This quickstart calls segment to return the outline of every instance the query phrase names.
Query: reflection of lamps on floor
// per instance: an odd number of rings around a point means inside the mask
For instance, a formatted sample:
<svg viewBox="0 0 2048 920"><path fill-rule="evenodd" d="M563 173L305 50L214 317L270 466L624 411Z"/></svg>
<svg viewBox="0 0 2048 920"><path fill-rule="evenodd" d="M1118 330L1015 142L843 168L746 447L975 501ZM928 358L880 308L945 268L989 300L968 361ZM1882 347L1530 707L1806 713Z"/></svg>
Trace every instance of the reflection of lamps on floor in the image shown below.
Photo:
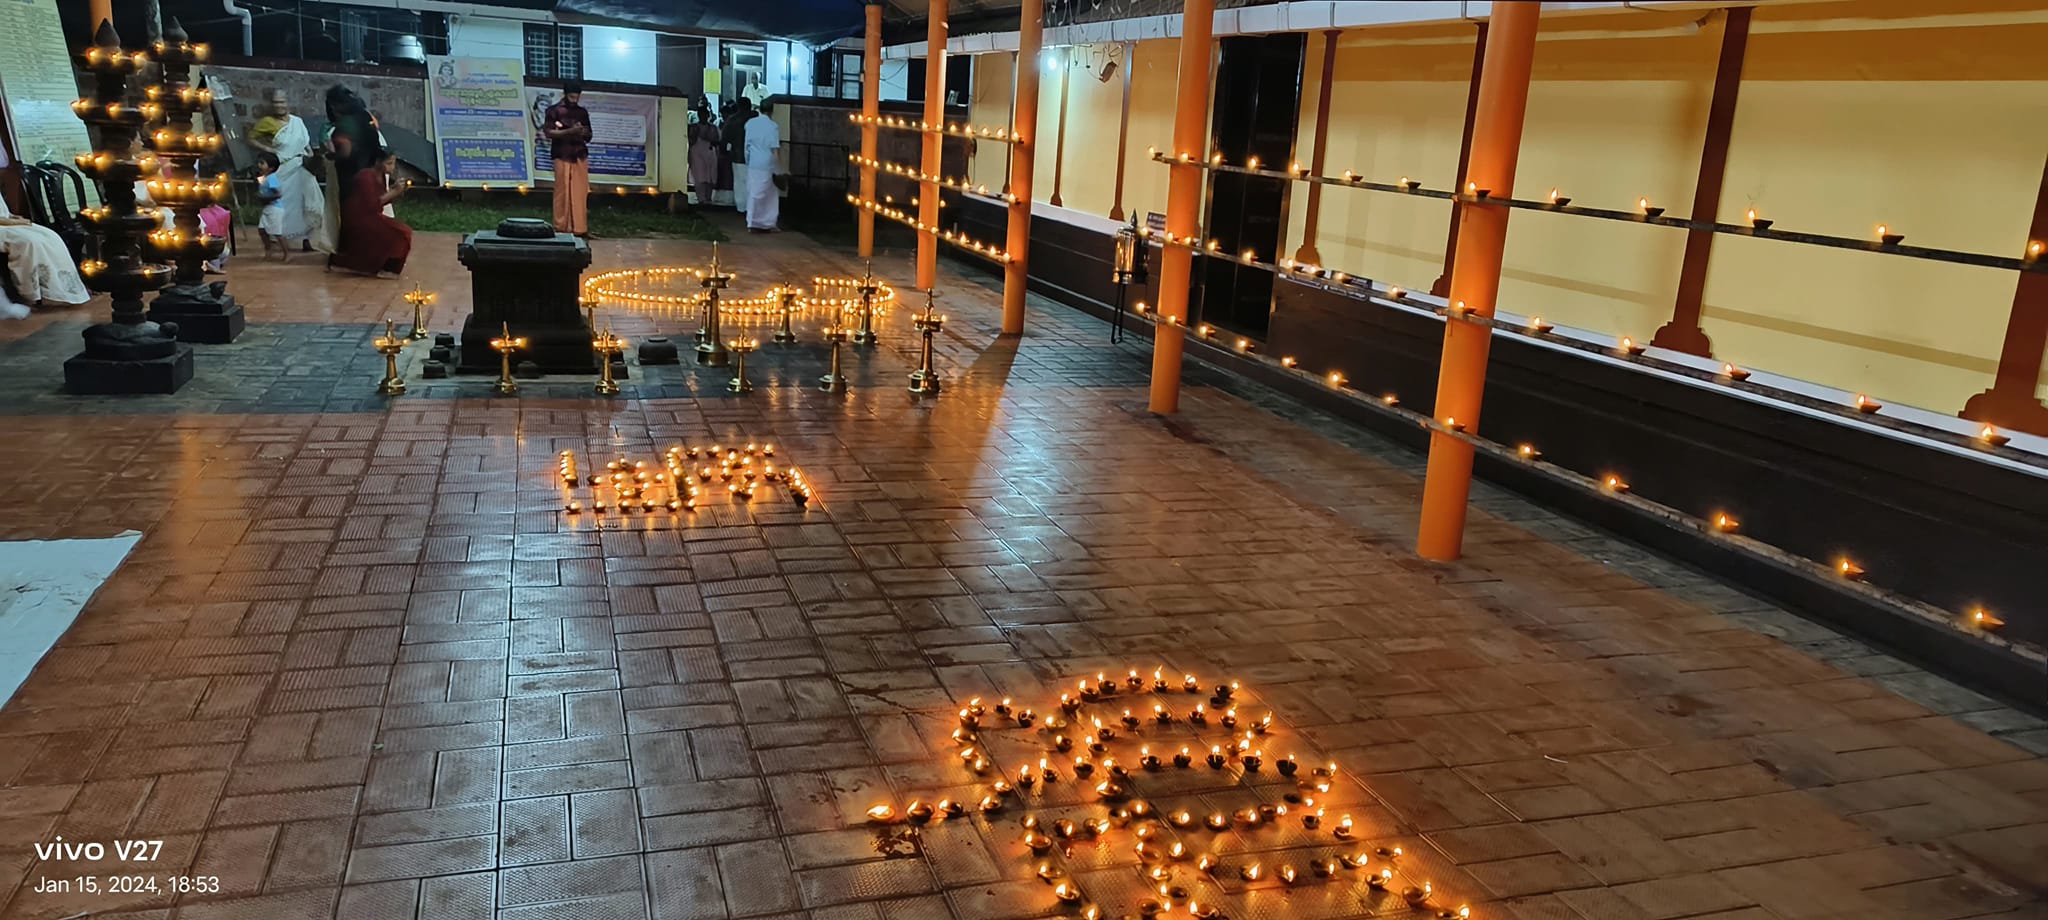
<svg viewBox="0 0 2048 920"><path fill-rule="evenodd" d="M1129 226L1119 229L1114 238L1113 267L1113 281L1117 288L1111 343L1122 342L1128 285L1133 283L1142 284L1147 280L1146 252L1137 223L1137 218L1134 213Z"/></svg>

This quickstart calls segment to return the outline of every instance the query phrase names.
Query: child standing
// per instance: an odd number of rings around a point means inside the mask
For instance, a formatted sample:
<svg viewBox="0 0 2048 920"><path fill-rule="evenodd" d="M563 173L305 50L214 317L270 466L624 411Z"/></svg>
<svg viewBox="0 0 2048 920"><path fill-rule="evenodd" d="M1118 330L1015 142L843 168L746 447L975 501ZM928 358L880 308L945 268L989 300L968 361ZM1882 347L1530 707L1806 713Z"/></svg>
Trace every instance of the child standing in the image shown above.
<svg viewBox="0 0 2048 920"><path fill-rule="evenodd" d="M286 218L280 201L282 194L278 173L280 161L276 154L265 151L257 153L254 169L256 178L256 195L263 207L258 223L258 231L267 261L274 246L282 261L289 261L289 248L279 234Z"/></svg>

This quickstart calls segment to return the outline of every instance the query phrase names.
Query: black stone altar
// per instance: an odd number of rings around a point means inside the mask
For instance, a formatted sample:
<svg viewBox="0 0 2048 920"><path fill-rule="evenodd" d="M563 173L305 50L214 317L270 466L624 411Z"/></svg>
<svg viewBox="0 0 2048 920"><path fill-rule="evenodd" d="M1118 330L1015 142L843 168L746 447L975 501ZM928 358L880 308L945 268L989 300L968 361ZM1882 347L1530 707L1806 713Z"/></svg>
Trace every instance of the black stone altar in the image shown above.
<svg viewBox="0 0 2048 920"><path fill-rule="evenodd" d="M592 345L594 334L579 309L580 273L592 261L587 242L572 235L556 233L545 220L510 217L493 230L467 234L458 246L459 261L471 271L474 310L463 324L458 372L468 374L498 374L499 356L488 343L505 328L530 343L516 355L522 363L530 361L546 374L598 374L598 359Z"/></svg>

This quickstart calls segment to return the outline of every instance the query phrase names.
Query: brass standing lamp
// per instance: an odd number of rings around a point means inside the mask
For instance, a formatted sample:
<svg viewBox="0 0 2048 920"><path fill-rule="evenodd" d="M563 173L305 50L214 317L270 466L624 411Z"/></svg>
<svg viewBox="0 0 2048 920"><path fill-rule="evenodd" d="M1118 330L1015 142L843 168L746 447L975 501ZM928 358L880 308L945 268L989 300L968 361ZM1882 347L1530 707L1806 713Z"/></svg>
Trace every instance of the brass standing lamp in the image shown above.
<svg viewBox="0 0 2048 920"><path fill-rule="evenodd" d="M847 380L841 371L840 354L840 347L848 338L847 330L842 326L828 326L823 331L824 338L830 345L830 370L819 378L819 389L826 392L844 392L847 387Z"/></svg>
<svg viewBox="0 0 2048 920"><path fill-rule="evenodd" d="M622 354L628 344L624 338L614 335L607 326L602 332L593 338L593 349L599 354L600 368L600 379L595 385L595 393L605 396L616 396L620 391L612 372L612 361L614 357Z"/></svg>
<svg viewBox="0 0 2048 920"><path fill-rule="evenodd" d="M869 261L864 269L864 273L856 289L860 296L859 328L852 333L850 340L856 344L874 344L879 340L872 326L876 296L880 289L872 274L872 262Z"/></svg>
<svg viewBox="0 0 2048 920"><path fill-rule="evenodd" d="M727 347L735 357L735 376L728 384L728 389L736 393L747 393L752 391L753 387L746 375L745 364L745 356L759 348L760 343L758 339L739 338L727 343Z"/></svg>
<svg viewBox="0 0 2048 920"><path fill-rule="evenodd" d="M376 388L380 395L391 396L402 395L406 390L406 385L399 373L396 364L396 358L407 344L407 339L396 334L394 322L387 317L385 333L373 339L373 346L378 353L385 357L385 375Z"/></svg>
<svg viewBox="0 0 2048 920"><path fill-rule="evenodd" d="M425 291L421 285L416 284L414 289L404 295L405 300L413 306L412 328L406 337L413 340L425 339L431 337L426 325L423 310L424 306L434 302L436 295L432 292Z"/></svg>
<svg viewBox="0 0 2048 920"><path fill-rule="evenodd" d="M946 317L935 312L935 290L928 290L926 310L923 314L913 317L913 325L921 335L920 366L910 374L909 392L918 395L936 395L940 388L940 378L934 366L934 337L943 327Z"/></svg>
<svg viewBox="0 0 2048 920"><path fill-rule="evenodd" d="M772 336L773 341L784 344L796 342L797 337L792 328L792 319L800 293L798 288L793 284L785 284L778 291L780 298L780 327Z"/></svg>
<svg viewBox="0 0 2048 920"><path fill-rule="evenodd" d="M494 385L494 391L501 395L515 395L519 387L512 376L510 358L513 351L527 348L528 338L511 336L508 323L501 322L501 335L490 340L489 345L501 355L501 375Z"/></svg>
<svg viewBox="0 0 2048 920"><path fill-rule="evenodd" d="M722 367L729 363L727 344L722 337L721 327L720 292L728 286L735 276L722 271L719 263L717 244L713 242L711 262L707 273L700 273L700 283L705 290L702 324L697 333L699 343L696 347L698 364Z"/></svg>

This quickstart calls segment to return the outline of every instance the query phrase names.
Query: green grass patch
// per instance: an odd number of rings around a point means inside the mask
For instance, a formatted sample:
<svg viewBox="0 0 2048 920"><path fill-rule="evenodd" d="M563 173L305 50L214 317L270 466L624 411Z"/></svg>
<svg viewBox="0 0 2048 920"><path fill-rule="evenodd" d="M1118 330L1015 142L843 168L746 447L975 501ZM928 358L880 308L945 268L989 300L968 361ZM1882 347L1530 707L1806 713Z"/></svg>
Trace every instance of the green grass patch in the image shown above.
<svg viewBox="0 0 2048 920"><path fill-rule="evenodd" d="M460 197L419 191L400 199L395 205L398 218L418 231L466 233L493 228L505 218L518 217L552 220L552 202L546 191L529 194L464 192ZM591 233L604 238L650 238L724 241L728 236L702 216L688 210L673 215L667 212L667 196L592 194L588 214Z"/></svg>

